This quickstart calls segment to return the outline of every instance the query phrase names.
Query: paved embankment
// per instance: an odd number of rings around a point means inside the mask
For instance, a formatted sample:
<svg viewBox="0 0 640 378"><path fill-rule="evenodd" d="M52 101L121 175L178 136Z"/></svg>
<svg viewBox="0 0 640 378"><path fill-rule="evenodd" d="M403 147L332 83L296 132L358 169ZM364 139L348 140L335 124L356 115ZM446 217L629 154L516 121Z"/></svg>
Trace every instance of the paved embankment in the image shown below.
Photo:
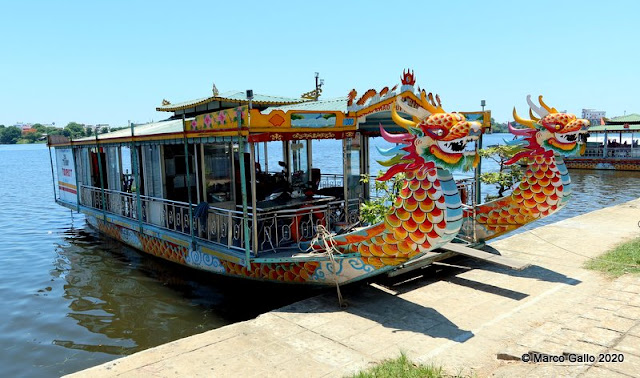
<svg viewBox="0 0 640 378"><path fill-rule="evenodd" d="M604 209L529 231L491 244L504 255L528 261L536 265L520 272L513 271L469 260L458 260L453 263L465 266L445 268L444 275L431 268L422 272L433 274L396 285L390 282L385 287L360 285L349 288L344 292L350 306L345 310L338 309L335 295L328 294L306 300L260 316L253 320L235 324L160 346L77 373L77 377L124 376L268 376L297 377L344 376L367 367L373 362L398 355L403 350L413 361L443 365L449 372L485 376L634 376L640 372L640 277L627 275L615 280L608 280L599 273L582 269L584 262L606 251L618 243L640 236L640 199ZM624 362L596 363L523 363L518 357L530 350L557 356L563 353L594 354L609 352L624 354Z"/></svg>

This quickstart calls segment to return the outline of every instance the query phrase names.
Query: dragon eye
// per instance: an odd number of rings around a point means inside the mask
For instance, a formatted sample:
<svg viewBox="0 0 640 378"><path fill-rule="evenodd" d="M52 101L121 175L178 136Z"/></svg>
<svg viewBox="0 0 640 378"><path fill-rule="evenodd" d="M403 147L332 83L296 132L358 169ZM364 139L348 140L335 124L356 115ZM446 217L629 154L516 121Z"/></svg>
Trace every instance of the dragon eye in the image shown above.
<svg viewBox="0 0 640 378"><path fill-rule="evenodd" d="M433 126L425 130L426 134L436 139L441 139L445 137L449 132L449 130L445 127L441 125L436 125L438 126Z"/></svg>

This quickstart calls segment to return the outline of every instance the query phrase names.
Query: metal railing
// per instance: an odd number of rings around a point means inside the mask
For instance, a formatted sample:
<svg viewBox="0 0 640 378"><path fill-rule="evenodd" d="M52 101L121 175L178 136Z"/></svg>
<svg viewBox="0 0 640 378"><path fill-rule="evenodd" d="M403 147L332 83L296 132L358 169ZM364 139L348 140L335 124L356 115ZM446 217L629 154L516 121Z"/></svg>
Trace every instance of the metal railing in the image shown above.
<svg viewBox="0 0 640 378"><path fill-rule="evenodd" d="M320 183L319 181L318 189L326 188L331 187L342 187L343 185L343 175L341 174L321 174Z"/></svg>
<svg viewBox="0 0 640 378"><path fill-rule="evenodd" d="M302 250L304 242L308 242L316 235L318 226L322 225L330 230L347 229L359 223L360 199L353 199L348 201L345 212L345 200L338 200L319 205L265 212L259 212L257 216L258 238L258 249L253 255L266 251L274 251L278 248L297 248ZM144 196L140 196L141 220L144 223L191 236L192 228L194 237L232 249L245 251L245 242L243 228L243 213L239 211L209 207L204 215L198 213L198 206L192 205L193 220L189 217L189 203ZM104 189L104 202L102 201L102 189L83 185L81 189L81 205L104 211L138 221L137 194ZM249 229L253 228L253 219L249 214L248 221Z"/></svg>
<svg viewBox="0 0 640 378"><path fill-rule="evenodd" d="M345 201L341 200L319 205L313 205L295 209L288 209L262 213L258 214L258 251L275 251L279 248L290 247L304 250L305 243L313 239L317 233L317 227L321 225L332 231L347 230L359 223L359 217L360 199L352 199L348 201L347 210L345 212Z"/></svg>
<svg viewBox="0 0 640 378"><path fill-rule="evenodd" d="M633 147L629 146L627 147L608 147L605 155L604 147L587 148L582 156L586 158L606 158L604 157L613 158L640 158L640 147Z"/></svg>

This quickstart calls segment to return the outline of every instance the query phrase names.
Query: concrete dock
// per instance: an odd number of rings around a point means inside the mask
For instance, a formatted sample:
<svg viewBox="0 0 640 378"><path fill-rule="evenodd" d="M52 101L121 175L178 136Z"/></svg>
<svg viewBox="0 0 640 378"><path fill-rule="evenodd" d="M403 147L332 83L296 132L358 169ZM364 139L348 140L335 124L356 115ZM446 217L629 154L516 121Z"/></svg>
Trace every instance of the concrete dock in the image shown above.
<svg viewBox="0 0 640 378"><path fill-rule="evenodd" d="M503 255L530 262L532 266L522 271L514 271L469 259L456 258L447 265L438 265L371 285L355 285L344 289L343 293L349 304L346 309L339 309L334 291L262 315L255 319L235 324L176 341L73 374L74 377L156 376L315 377L350 375L385 358L395 358L403 351L415 362L441 364L449 373L484 377L541 376L628 377L640 373L640 275L626 275L614 280L582 267L586 261L605 252L617 244L640 236L640 199L525 232L490 244ZM587 354L612 353L624 355L624 362L589 363L552 362L524 363L519 357L529 351L558 356L566 353Z"/></svg>

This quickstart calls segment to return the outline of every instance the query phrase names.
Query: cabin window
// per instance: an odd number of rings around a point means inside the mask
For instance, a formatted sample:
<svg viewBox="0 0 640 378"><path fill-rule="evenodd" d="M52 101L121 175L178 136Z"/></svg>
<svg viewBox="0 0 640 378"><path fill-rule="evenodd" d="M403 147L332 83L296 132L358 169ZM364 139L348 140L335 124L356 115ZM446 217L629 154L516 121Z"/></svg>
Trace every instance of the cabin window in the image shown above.
<svg viewBox="0 0 640 378"><path fill-rule="evenodd" d="M294 190L302 188L308 181L309 166L308 151L309 146L308 141L292 141L290 145L291 157L291 184Z"/></svg>
<svg viewBox="0 0 640 378"><path fill-rule="evenodd" d="M77 172L77 179L80 185L90 185L91 181L89 165L88 150L87 148L77 148L74 150Z"/></svg>
<svg viewBox="0 0 640 378"><path fill-rule="evenodd" d="M346 145L345 156L345 175L347 180L348 194L348 198L359 198L362 194L361 171L360 167L361 147L361 141L359 135L354 138L347 138L345 141Z"/></svg>
<svg viewBox="0 0 640 378"><path fill-rule="evenodd" d="M98 188L108 189L108 182L106 174L107 168L106 155L103 147L95 148L95 147L90 150L89 154L91 163L91 186Z"/></svg>
<svg viewBox="0 0 640 378"><path fill-rule="evenodd" d="M136 186L135 183L135 178L133 172L131 151L130 147L126 146L122 146L120 149L121 175L121 191L131 193Z"/></svg>
<svg viewBox="0 0 640 378"><path fill-rule="evenodd" d="M262 159L265 164L261 165L262 172L267 173L280 173L285 169L278 162L284 162L283 155L283 144L287 142L277 141L273 141L271 142L266 142L265 144L267 153L264 153L265 157Z"/></svg>
<svg viewBox="0 0 640 378"><path fill-rule="evenodd" d="M145 195L150 197L163 198L163 176L161 162L162 149L160 145L146 145L141 147L142 155L142 159L144 166L143 172L144 174L144 179Z"/></svg>
<svg viewBox="0 0 640 378"><path fill-rule="evenodd" d="M185 149L183 144L176 144L174 145L164 145L165 182L166 190L166 198L170 200L189 203L189 194L188 184L191 188L192 203L196 201L197 191L195 166L193 151L193 147L187 149L188 156L185 160ZM187 160L188 161L189 183L187 179Z"/></svg>
<svg viewBox="0 0 640 378"><path fill-rule="evenodd" d="M203 146L203 171L204 177L203 184L205 196L207 202L214 205L232 200L231 175L232 165L231 156L231 145L228 143L221 143L219 144L208 144Z"/></svg>
<svg viewBox="0 0 640 378"><path fill-rule="evenodd" d="M115 147L108 147L104 148L106 153L107 167L107 187L113 190L120 191L120 159L119 148L114 146Z"/></svg>

